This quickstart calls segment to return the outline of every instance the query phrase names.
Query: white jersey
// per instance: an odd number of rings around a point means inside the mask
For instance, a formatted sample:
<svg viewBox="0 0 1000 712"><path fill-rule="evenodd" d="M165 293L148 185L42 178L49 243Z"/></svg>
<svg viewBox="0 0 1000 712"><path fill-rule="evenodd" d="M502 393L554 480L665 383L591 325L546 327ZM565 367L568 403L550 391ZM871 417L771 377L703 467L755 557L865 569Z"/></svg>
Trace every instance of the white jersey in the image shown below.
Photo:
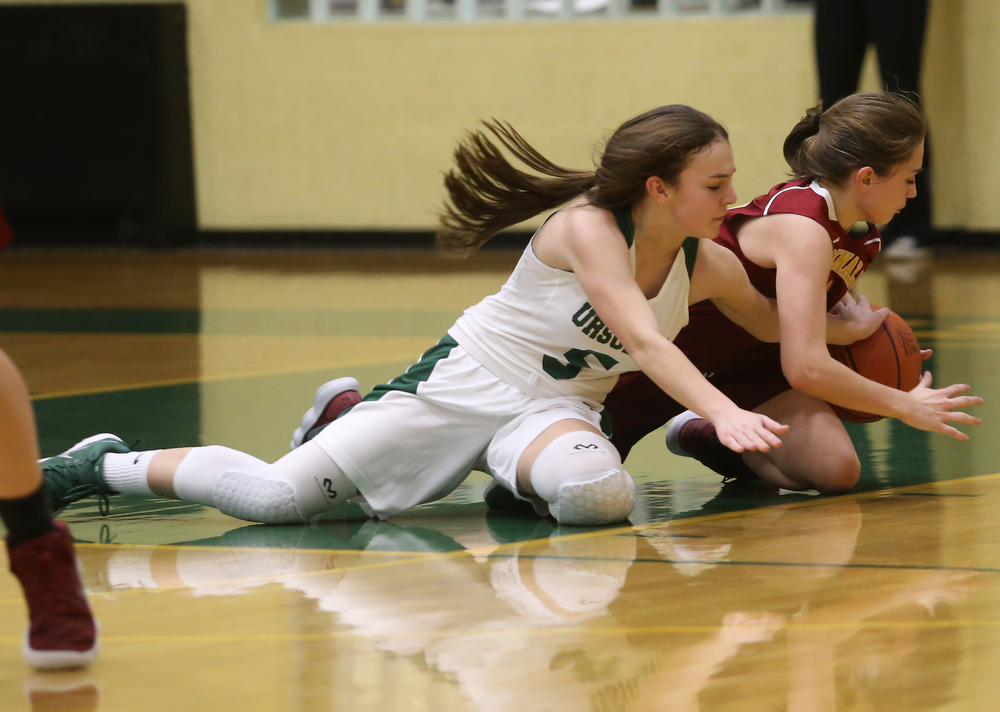
<svg viewBox="0 0 1000 712"><path fill-rule="evenodd" d="M574 396L582 399L597 410L622 373L639 370L638 365L616 337L596 314L575 274L546 265L535 254L530 242L513 273L500 291L465 311L448 333L466 351L496 376L535 398ZM697 238L688 238L684 243L659 293L648 301L655 315L662 335L671 340L687 324L690 280L697 252ZM629 246L633 275L635 271L634 229L629 208L612 213Z"/></svg>

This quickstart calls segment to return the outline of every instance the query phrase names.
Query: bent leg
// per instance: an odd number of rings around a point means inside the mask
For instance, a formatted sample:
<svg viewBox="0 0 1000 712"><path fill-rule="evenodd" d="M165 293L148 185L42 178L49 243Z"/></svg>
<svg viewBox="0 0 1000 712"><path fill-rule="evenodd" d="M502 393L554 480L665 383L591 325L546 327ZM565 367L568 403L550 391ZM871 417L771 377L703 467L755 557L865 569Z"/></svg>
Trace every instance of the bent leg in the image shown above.
<svg viewBox="0 0 1000 712"><path fill-rule="evenodd" d="M491 471L497 479L509 487L516 486L518 496L546 502L550 514L561 524L592 526L609 524L626 520L635 505L635 485L623 467L618 453L593 422L574 417L572 408L561 408L527 418L507 431L498 434L490 446L487 456ZM539 426L546 418L549 424L538 433ZM551 422L554 414L568 416Z"/></svg>
<svg viewBox="0 0 1000 712"><path fill-rule="evenodd" d="M765 402L754 410L790 426L789 432L782 436L782 446L766 452L747 452L743 454L744 462L764 480L783 488L798 491L812 489L828 494L844 492L856 485L860 475L860 462L852 442L841 421L824 401L795 390L789 390Z"/></svg>

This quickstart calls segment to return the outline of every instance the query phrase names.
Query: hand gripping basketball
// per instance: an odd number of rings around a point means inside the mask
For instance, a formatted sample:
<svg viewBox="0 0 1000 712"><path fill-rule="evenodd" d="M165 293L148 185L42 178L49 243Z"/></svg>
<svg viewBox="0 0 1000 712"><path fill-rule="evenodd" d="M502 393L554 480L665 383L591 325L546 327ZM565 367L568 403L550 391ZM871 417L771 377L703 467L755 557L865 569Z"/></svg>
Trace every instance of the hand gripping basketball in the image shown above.
<svg viewBox="0 0 1000 712"><path fill-rule="evenodd" d="M920 382L923 358L919 344L910 326L897 314L890 312L879 328L870 336L847 346L828 346L832 357L866 378L896 389L910 391ZM871 423L882 418L877 415L830 404L834 411L841 419L861 423ZM872 310L880 309L877 305L871 304Z"/></svg>

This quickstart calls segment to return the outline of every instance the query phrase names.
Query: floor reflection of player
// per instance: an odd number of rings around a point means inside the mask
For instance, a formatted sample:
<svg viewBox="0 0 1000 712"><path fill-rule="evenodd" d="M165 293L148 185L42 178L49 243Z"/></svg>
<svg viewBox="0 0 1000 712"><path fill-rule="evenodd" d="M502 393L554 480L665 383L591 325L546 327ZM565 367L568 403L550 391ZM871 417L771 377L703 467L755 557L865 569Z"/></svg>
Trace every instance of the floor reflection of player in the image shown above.
<svg viewBox="0 0 1000 712"><path fill-rule="evenodd" d="M746 608L764 608L756 622L766 632L773 626L769 615L783 620L784 633L765 648L750 647L734 653L719 664L714 681L705 680L696 692L703 707L713 709L731 701L732 690L726 679L740 679L740 698L753 701L756 708L779 709L786 698L789 712L834 712L841 709L884 709L842 703L849 698L863 699L866 704L894 699L886 709L939 709L955 682L956 659L961 659L960 639L949 626L923 626L929 619L944 624L950 617L948 604L968 598L974 584L972 571L887 567L886 552L898 551L893 537L906 538L906 533L893 531L877 516L892 506L895 520L920 521L922 530L934 532L937 503L920 498L895 498L862 503L845 499L814 507L767 510L723 523L678 523L669 530L646 530L644 540L686 580L684 597L672 598L673 618L695 621L719 590L744 591ZM640 682L631 710L656 709L655 701L677 693L677 685L691 682L661 663L658 673ZM627 585L610 611L621 620L656 626L649 613L651 606L638 604ZM933 562L936 544L930 536L921 545L921 561ZM903 687L917 687L922 676L928 691L922 698ZM634 643L660 649L661 643L636 635ZM865 514L875 515L866 533L861 526ZM657 584L667 591L674 585L666 575ZM694 701L674 699L677 710ZM636 559L644 560L646 545L641 545ZM848 565L872 560L872 568ZM896 694L913 705L896 703ZM788 685L775 685L775 680L788 679ZM648 612L639 618L632 607ZM944 666L933 661L949 659ZM770 598L778 603L761 605Z"/></svg>
<svg viewBox="0 0 1000 712"><path fill-rule="evenodd" d="M130 549L116 551L107 563L106 577L113 588L186 585L197 595L231 595L275 580L315 601L320 610L333 614L330 631L347 629L365 640L365 648L396 656L416 656L428 667L453 679L478 711L505 712L526 709L593 709L595 700L614 698L665 663L686 680L705 680L743 645L771 634L747 623L760 621L739 613L725 617L719 628L667 644L668 652L633 645L632 637L608 611L623 591L638 548L645 541L631 534L595 540L554 536L546 542L506 542L500 518L490 524L500 543L483 561L434 529L370 522L351 526L350 538L339 540L320 528L244 527L212 542L216 547L236 543L270 547L266 550L234 548ZM419 564L386 565L385 552L443 552L443 556L422 558ZM359 553L278 551L279 537L290 537L294 546L360 548ZM550 522L538 522L554 534Z"/></svg>
<svg viewBox="0 0 1000 712"><path fill-rule="evenodd" d="M904 533L889 530L879 515L887 509L934 529L936 502L901 497L864 502L837 500L814 506L770 509L734 519L673 524L633 534L592 538L560 537L552 522L540 520L531 534L508 524L513 520L492 516L487 526L496 543L478 550L463 551L462 542L429 527L367 522L332 527L245 527L203 544L234 548L128 549L113 552L105 574L112 587L184 585L199 595L231 595L275 580L315 602L316 609L331 614L330 632L351 631L351 642L336 638L337 650L353 644L353 654L404 656L452 680L477 709L492 712L526 709L691 709L697 700L720 700L733 693L726 681L739 676L742 697L766 700L772 709L788 700L792 712L834 710L829 704L851 693L845 680L862 680L866 696L884 695L910 673L893 656L916 662L932 655L923 646L932 642L958 658L956 637L917 629L910 623L948 615L939 605L968 597L970 573L848 566L863 561L885 562L884 548ZM415 563L386 565L392 552L436 553ZM935 674L937 699L948 691L948 668ZM889 631L865 627L868 621L901 623ZM542 538L527 542L510 541L514 533ZM933 562L933 539L920 549ZM309 633L322 633L322 621L312 620ZM864 513L873 514L866 533L862 526ZM481 543L481 531L468 538ZM330 695L350 695L341 688Z"/></svg>
<svg viewBox="0 0 1000 712"><path fill-rule="evenodd" d="M29 701L31 712L95 712L99 709L100 697L100 683L97 675L91 670L33 672L23 682L24 692Z"/></svg>

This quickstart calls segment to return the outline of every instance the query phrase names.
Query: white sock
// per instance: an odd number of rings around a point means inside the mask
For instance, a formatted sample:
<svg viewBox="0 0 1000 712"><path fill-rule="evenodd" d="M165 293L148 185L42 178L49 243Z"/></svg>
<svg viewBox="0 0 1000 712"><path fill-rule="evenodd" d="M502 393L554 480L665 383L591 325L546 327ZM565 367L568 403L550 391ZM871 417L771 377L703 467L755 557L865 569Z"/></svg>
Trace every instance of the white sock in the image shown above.
<svg viewBox="0 0 1000 712"><path fill-rule="evenodd" d="M148 484L148 474L149 464L152 459L160 450L125 453L107 453L104 457L102 467L102 473L106 482L110 488L121 494L131 494L151 497L155 496Z"/></svg>

